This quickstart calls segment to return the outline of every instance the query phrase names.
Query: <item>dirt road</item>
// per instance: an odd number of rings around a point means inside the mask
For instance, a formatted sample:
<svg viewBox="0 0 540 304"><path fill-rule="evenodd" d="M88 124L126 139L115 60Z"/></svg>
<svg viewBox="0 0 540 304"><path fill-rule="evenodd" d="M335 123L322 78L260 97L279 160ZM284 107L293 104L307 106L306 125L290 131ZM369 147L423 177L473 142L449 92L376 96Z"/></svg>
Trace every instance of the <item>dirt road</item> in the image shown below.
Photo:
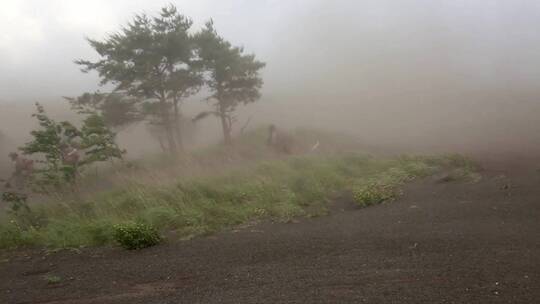
<svg viewBox="0 0 540 304"><path fill-rule="evenodd" d="M433 179L417 182L406 187L403 197L393 202L357 211L347 198L337 202L331 216L302 220L297 223L262 224L195 240L159 246L138 252L128 252L114 248L86 249L79 252L58 252L44 256L42 252L3 253L0 265L0 303L95 304L119 303L143 304L185 303L540 303L540 174L535 166L506 164L489 164L483 180L475 184L455 182L440 183ZM60 282L50 284L55 276Z"/></svg>

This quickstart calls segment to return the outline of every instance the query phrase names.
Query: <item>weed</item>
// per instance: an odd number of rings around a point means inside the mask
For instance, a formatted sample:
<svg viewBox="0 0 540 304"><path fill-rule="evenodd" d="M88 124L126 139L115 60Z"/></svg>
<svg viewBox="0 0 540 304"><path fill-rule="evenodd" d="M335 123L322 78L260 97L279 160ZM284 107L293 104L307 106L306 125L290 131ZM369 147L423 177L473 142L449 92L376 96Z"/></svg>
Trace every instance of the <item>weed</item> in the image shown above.
<svg viewBox="0 0 540 304"><path fill-rule="evenodd" d="M160 243L162 239L157 230L153 227L149 225L141 223L128 222L123 224L118 224L114 226L114 239L124 248L130 250L142 249L156 245Z"/></svg>
<svg viewBox="0 0 540 304"><path fill-rule="evenodd" d="M46 275L42 278L48 283L46 284L57 284L61 282L62 280L62 278L58 276L54 275Z"/></svg>
<svg viewBox="0 0 540 304"><path fill-rule="evenodd" d="M445 157L403 157L395 159L382 159L354 154L336 156L316 156L292 157L285 159L266 160L256 163L244 164L211 176L182 177L167 185L133 183L112 191L100 193L83 202L61 201L32 207L32 216L39 215L39 225L27 225L28 218L19 214L10 214L4 219L0 219L0 249L34 245L58 248L111 244L116 242L129 249L141 248L157 244L161 239L157 231L173 230L179 239L185 239L218 231L222 229L258 219L268 219L280 221L288 221L297 216L315 216L326 214L328 210L327 201L337 193L352 190L359 205L367 206L391 199L398 195L400 185L412 179L427 176L442 170L457 169L470 173L474 167L471 163L457 156Z"/></svg>
<svg viewBox="0 0 540 304"><path fill-rule="evenodd" d="M396 197L396 192L393 185L385 184L373 183L369 183L371 184L364 185L353 190L353 196L355 201L359 206L364 207L382 203L383 202L392 199Z"/></svg>

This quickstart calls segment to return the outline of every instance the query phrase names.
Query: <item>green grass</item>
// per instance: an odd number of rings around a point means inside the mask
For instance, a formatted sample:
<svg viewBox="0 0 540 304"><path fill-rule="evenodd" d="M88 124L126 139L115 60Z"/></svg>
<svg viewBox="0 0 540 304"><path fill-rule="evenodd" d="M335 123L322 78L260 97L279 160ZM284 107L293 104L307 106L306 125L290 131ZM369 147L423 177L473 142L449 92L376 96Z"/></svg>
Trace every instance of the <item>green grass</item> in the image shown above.
<svg viewBox="0 0 540 304"><path fill-rule="evenodd" d="M58 276L54 275L45 275L43 278L43 280L47 282L47 284L57 284L61 282L62 280L62 278Z"/></svg>
<svg viewBox="0 0 540 304"><path fill-rule="evenodd" d="M141 223L128 222L126 223L114 225L114 238L116 242L120 244L124 248L130 250L141 249L159 244L163 240L156 228L147 224Z"/></svg>
<svg viewBox="0 0 540 304"><path fill-rule="evenodd" d="M372 205L381 203L385 201L393 199L397 196L396 192L395 185L391 184L377 183L372 183L365 185L357 186L353 191L353 197L355 201L358 205L362 207L366 207Z"/></svg>
<svg viewBox="0 0 540 304"><path fill-rule="evenodd" d="M0 221L0 248L9 248L35 246L55 248L64 248L115 244L115 225L127 223L137 223L161 232L175 232L170 234L182 239L211 233L253 220L266 219L285 222L297 217L326 215L330 197L345 191L353 191L359 204L365 206L386 200L394 196L399 185L414 178L430 175L444 168L472 168L473 164L458 156L435 157L404 157L393 159L380 159L362 155L350 154L332 157L318 156L304 156L278 160L262 161L213 176L184 177L169 185L159 186L133 183L119 189L99 194L84 202L62 201L34 207L30 214L12 214Z"/></svg>

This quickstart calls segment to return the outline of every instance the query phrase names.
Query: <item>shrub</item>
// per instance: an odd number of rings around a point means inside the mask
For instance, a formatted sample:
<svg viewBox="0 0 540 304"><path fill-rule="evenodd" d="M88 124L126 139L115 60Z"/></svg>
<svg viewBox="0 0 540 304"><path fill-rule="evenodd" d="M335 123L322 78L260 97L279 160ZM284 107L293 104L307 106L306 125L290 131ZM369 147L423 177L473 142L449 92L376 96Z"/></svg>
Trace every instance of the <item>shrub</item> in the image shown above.
<svg viewBox="0 0 540 304"><path fill-rule="evenodd" d="M105 124L104 118L95 113L89 114L83 121L80 129L68 121L58 122L50 118L45 111L43 106L37 103L37 112L32 116L38 118L39 128L30 132L32 140L19 149L26 155L39 155L43 158L35 163L40 165L36 170L32 170L31 183L35 189L48 193L52 190L58 190L67 185L73 185L82 168L96 162L100 162L116 158L121 159L124 151L119 148L115 142L115 135ZM80 159L78 150L82 150L82 159Z"/></svg>
<svg viewBox="0 0 540 304"><path fill-rule="evenodd" d="M394 188L394 186L388 184L370 183L370 184L359 187L353 190L353 196L356 203L362 207L366 207L371 205L378 204L390 199L394 198L396 195Z"/></svg>
<svg viewBox="0 0 540 304"><path fill-rule="evenodd" d="M147 225L142 223L126 223L124 224L119 224L114 226L114 239L124 248L130 250L134 250L149 247L156 245L161 242L162 239L157 230L152 226Z"/></svg>

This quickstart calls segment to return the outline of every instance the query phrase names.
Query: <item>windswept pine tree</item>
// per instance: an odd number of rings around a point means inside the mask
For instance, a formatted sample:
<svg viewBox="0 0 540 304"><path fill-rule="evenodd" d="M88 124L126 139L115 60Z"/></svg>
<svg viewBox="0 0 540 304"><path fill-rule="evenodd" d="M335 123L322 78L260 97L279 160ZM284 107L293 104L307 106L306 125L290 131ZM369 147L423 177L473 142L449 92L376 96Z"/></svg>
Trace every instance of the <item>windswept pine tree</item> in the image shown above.
<svg viewBox="0 0 540 304"><path fill-rule="evenodd" d="M256 59L254 54L245 54L243 48L234 46L219 35L215 29L212 21L206 23L205 27L195 36L197 42L200 59L202 59L207 76L205 82L211 94L207 99L213 106L213 110L200 113L195 119L201 119L209 115L215 115L220 119L224 137L225 144L232 144L232 131L234 122L236 121L235 112L239 105L251 103L257 101L260 97L260 90L264 82L258 73L266 64Z"/></svg>
<svg viewBox="0 0 540 304"><path fill-rule="evenodd" d="M141 108L142 100L135 97L131 97L119 92L105 93L95 92L93 93L85 93L77 97L65 97L71 105L72 109L76 110L80 114L86 114L97 113L103 118L104 122L109 128L120 129L145 119L145 116Z"/></svg>
<svg viewBox="0 0 540 304"><path fill-rule="evenodd" d="M191 19L179 13L175 7L171 5L162 9L156 17L151 17L145 14L136 15L132 21L115 33L110 35L103 40L88 39L89 43L101 57L96 61L79 60L75 62L82 66L84 72L97 71L101 79L101 84L113 84L116 92L131 97L143 99L146 104L145 109L149 109L158 119L160 125L164 128L167 138L169 152L174 155L182 148L181 129L181 104L185 98L198 92L203 83L202 72L195 53L196 46L195 41L189 31L193 23Z"/></svg>

